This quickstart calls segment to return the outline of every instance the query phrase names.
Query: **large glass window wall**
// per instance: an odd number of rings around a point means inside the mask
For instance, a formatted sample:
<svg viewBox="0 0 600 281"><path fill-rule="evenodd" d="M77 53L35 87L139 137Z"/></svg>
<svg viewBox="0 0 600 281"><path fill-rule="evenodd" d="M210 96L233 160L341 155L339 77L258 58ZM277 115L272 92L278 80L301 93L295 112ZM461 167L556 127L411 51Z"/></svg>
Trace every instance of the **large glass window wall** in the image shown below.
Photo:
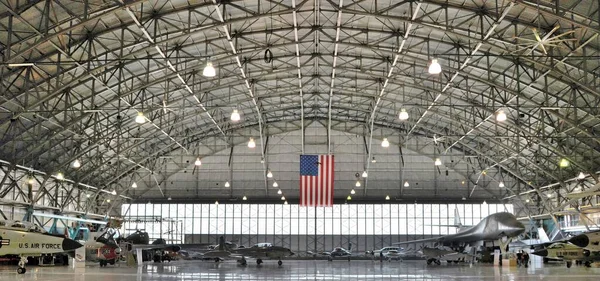
<svg viewBox="0 0 600 281"><path fill-rule="evenodd" d="M163 238L176 243L183 243L185 235L310 235L440 235L457 232L453 226L455 209L459 213L463 225L476 225L482 218L497 212L513 212L513 205L493 204L353 204L338 205L328 208L321 207L313 208L279 204L123 204L121 213L125 216L124 232L127 233L144 228L152 239Z"/></svg>

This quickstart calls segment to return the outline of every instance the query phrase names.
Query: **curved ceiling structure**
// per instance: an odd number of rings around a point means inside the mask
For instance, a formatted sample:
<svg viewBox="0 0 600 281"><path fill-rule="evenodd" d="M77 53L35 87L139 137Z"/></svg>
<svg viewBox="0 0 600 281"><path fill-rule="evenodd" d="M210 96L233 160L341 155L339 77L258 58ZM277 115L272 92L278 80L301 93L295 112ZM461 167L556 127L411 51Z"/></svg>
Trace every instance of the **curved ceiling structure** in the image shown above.
<svg viewBox="0 0 600 281"><path fill-rule="evenodd" d="M393 194L397 199L446 200L519 198L522 192L537 191L531 199L539 205L545 204L539 188L553 184L559 188L582 171L595 180L600 161L599 113L600 95L600 13L598 1L366 1L362 0L220 1L9 1L0 3L0 35L2 94L0 101L0 159L49 174L62 170L69 179L139 199L238 198L249 193L261 198L279 198L265 172L277 169L291 199L295 198L299 153L334 153L338 159L336 188L342 200L356 180L362 181L360 196L367 200ZM437 59L442 69L440 74L427 73L432 59ZM209 61L216 69L216 77L205 77L202 72ZM421 182L421 186L402 191L404 182ZM216 185L227 181L238 182L226 191ZM234 122L229 117L234 109L239 111L242 120ZM354 177L365 169L370 174L368 180ZM379 146L384 137L392 144L387 150ZM397 118L402 109L410 115L407 121ZM246 145L252 137L258 146L250 151ZM83 165L76 170L70 165L77 158ZM134 122L139 113L144 115L145 124ZM197 156L205 162L201 167L193 166ZM496 119L502 112L508 117L504 122ZM444 165L434 166L433 159L440 158ZM568 161L568 167L559 167L561 159ZM130 189L132 181L142 188Z"/></svg>

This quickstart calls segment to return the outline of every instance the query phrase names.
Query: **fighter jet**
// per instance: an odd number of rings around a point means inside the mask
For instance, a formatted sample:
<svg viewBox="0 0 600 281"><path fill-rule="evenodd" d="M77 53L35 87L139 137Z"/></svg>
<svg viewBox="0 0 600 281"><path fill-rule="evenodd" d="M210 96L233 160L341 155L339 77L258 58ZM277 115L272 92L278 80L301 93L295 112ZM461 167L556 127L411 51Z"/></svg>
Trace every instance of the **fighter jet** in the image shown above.
<svg viewBox="0 0 600 281"><path fill-rule="evenodd" d="M591 251L587 249L581 248L577 246L566 243L555 243L546 248L535 251L531 254L543 257L545 262L549 259L556 260L566 260L566 264L569 269L572 265L572 260L576 260L578 262L582 262L586 267L590 267L592 262L596 261L600 261L600 252L595 251Z"/></svg>
<svg viewBox="0 0 600 281"><path fill-rule="evenodd" d="M482 220L477 225L461 229L455 234L451 234L438 237L409 241L393 243L395 245L399 245L426 242L435 242L437 246L447 246L458 253L462 253L466 247L485 242L499 242L501 246L501 251L505 251L510 240L524 232L525 228L523 224L518 221L514 215L506 212L501 212L490 215Z"/></svg>
<svg viewBox="0 0 600 281"><path fill-rule="evenodd" d="M42 228L34 224L22 222L16 222L0 221L0 255L16 255L20 256L20 260L18 264L17 273L23 275L26 271L27 256L39 256L43 254L52 254L73 251L83 245L74 240L66 238L60 235L53 235L48 233Z"/></svg>
<svg viewBox="0 0 600 281"><path fill-rule="evenodd" d="M204 257L214 258L216 262L221 259L226 259L233 258L238 260L241 265L247 265L246 257L256 258L256 263L259 265L263 263L262 258L278 259L278 265L282 266L282 258L293 255L295 254L290 249L283 247L275 246L270 243L259 243L249 248L231 248L227 247L223 236L220 237L220 242L217 249L203 253Z"/></svg>

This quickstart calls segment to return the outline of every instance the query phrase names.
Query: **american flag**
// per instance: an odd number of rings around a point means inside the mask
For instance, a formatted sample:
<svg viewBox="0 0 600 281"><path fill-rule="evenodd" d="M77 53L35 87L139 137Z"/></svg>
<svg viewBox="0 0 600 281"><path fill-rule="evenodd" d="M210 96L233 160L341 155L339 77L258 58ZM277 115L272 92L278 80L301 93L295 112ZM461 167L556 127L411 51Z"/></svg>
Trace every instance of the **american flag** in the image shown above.
<svg viewBox="0 0 600 281"><path fill-rule="evenodd" d="M334 173L334 155L300 155L300 206L325 206L330 207L333 205Z"/></svg>

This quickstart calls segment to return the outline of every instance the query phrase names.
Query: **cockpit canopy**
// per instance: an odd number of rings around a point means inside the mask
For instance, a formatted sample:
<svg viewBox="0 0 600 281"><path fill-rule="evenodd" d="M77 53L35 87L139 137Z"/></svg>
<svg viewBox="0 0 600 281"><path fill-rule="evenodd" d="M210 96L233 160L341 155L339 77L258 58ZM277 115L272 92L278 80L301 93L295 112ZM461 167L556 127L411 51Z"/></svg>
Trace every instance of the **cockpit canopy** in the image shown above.
<svg viewBox="0 0 600 281"><path fill-rule="evenodd" d="M47 231L43 228L36 224L31 222L13 221L0 221L0 227L11 228L17 230L32 232L43 233L47 233Z"/></svg>

